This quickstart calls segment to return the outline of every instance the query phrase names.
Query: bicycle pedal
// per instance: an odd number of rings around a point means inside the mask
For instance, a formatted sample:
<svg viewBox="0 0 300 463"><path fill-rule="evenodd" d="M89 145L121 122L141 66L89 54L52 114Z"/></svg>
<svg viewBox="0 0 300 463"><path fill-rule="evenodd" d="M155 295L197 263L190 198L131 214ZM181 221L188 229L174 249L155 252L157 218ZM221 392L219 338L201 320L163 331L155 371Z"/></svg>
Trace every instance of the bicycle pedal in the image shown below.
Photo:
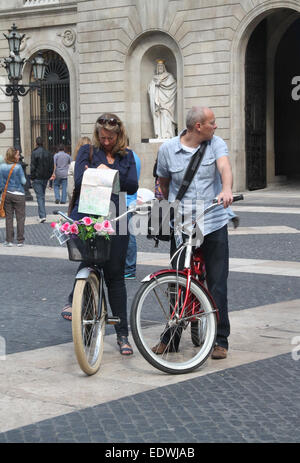
<svg viewBox="0 0 300 463"><path fill-rule="evenodd" d="M118 317L107 317L106 322L106 324L113 325L119 324L120 322L120 318Z"/></svg>

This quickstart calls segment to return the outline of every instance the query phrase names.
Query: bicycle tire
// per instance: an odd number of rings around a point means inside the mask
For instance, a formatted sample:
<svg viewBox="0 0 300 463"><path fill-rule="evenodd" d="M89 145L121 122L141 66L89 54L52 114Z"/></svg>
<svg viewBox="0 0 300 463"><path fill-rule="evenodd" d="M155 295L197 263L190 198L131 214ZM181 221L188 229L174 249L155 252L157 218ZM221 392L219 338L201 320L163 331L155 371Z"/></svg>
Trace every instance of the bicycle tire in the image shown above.
<svg viewBox="0 0 300 463"><path fill-rule="evenodd" d="M99 370L103 354L104 339L106 320L106 307L103 295L100 312L98 315L99 285L99 278L95 273L91 272L86 280L77 280L75 285L73 298L72 311L72 332L75 354L80 368L88 375L93 375Z"/></svg>
<svg viewBox="0 0 300 463"><path fill-rule="evenodd" d="M170 314L170 306L172 311L178 305L182 306L186 284L186 276L173 274L167 271L156 276L141 286L134 299L131 310L131 329L133 338L140 353L152 366L166 373L177 374L189 373L202 365L210 354L215 343L217 327L216 311L211 300L203 287L195 282L191 281L190 293L194 304L198 304L194 316L189 315L190 307L186 306L185 319L180 322L174 321ZM196 347L191 338L190 326L192 321L198 320L203 317L206 319L205 330L202 341ZM161 341L163 332L169 332L170 341L166 350L162 355L157 355L152 351L152 347ZM172 352L171 337L173 344L173 351L176 347L175 337L180 337L179 352ZM181 297L177 296L177 289L180 289ZM176 287L176 291L172 288Z"/></svg>

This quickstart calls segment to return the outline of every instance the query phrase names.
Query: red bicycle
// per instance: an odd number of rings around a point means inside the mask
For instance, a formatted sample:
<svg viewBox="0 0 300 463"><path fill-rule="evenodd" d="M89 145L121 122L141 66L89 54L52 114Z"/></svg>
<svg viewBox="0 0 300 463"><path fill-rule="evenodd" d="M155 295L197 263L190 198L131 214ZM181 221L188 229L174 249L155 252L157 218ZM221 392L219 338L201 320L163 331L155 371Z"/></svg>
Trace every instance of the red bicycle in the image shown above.
<svg viewBox="0 0 300 463"><path fill-rule="evenodd" d="M152 366L166 373L179 374L191 372L205 362L214 346L217 332L218 310L214 301L205 284L205 262L200 248L193 249L193 231L190 232L188 241L182 244L173 256L171 262L177 255L179 262L180 254L186 249L184 270L172 269L164 269L151 274L145 278L134 299L131 310L131 329L133 338L138 349L142 355ZM164 352L156 353L154 347L164 338L168 339ZM206 214L218 206L216 199L202 214ZM243 200L243 195L234 195L234 201Z"/></svg>

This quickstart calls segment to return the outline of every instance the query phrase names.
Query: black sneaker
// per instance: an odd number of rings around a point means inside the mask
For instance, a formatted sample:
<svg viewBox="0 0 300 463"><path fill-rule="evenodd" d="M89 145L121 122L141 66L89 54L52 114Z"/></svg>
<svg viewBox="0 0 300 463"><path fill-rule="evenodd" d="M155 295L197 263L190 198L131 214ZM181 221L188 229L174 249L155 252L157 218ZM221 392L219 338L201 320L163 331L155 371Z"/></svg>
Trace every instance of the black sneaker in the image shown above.
<svg viewBox="0 0 300 463"><path fill-rule="evenodd" d="M55 204L59 204L60 202L60 201L56 199L55 202Z"/></svg>

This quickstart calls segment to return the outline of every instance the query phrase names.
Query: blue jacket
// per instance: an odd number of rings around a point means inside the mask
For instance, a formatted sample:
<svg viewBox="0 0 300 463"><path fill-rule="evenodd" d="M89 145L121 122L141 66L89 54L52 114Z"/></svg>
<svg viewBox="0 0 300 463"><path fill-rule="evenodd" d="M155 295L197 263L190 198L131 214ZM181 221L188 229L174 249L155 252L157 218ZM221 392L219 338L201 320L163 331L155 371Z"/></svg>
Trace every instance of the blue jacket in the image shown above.
<svg viewBox="0 0 300 463"><path fill-rule="evenodd" d="M14 169L10 178L7 190L12 192L16 191L24 193L24 189L23 185L27 184L23 169L21 164L17 164ZM10 170L14 164L8 164L4 162L0 166L0 191L3 192L7 181Z"/></svg>
<svg viewBox="0 0 300 463"><path fill-rule="evenodd" d="M109 164L103 151L95 147L93 149L92 163L89 162L90 145L83 145L79 150L75 163L74 178L76 197L75 205L72 211L71 218L77 221L85 215L78 212L79 198L82 180L86 165L91 168L97 168L100 164L104 164L111 168L119 171L120 189L121 192L125 192L130 195L135 193L138 188L138 183L136 166L134 156L131 150L127 150L127 155L121 156L117 154L115 160L114 164ZM115 194L112 194L111 199L116 206L116 212L118 215L119 203L119 196Z"/></svg>

